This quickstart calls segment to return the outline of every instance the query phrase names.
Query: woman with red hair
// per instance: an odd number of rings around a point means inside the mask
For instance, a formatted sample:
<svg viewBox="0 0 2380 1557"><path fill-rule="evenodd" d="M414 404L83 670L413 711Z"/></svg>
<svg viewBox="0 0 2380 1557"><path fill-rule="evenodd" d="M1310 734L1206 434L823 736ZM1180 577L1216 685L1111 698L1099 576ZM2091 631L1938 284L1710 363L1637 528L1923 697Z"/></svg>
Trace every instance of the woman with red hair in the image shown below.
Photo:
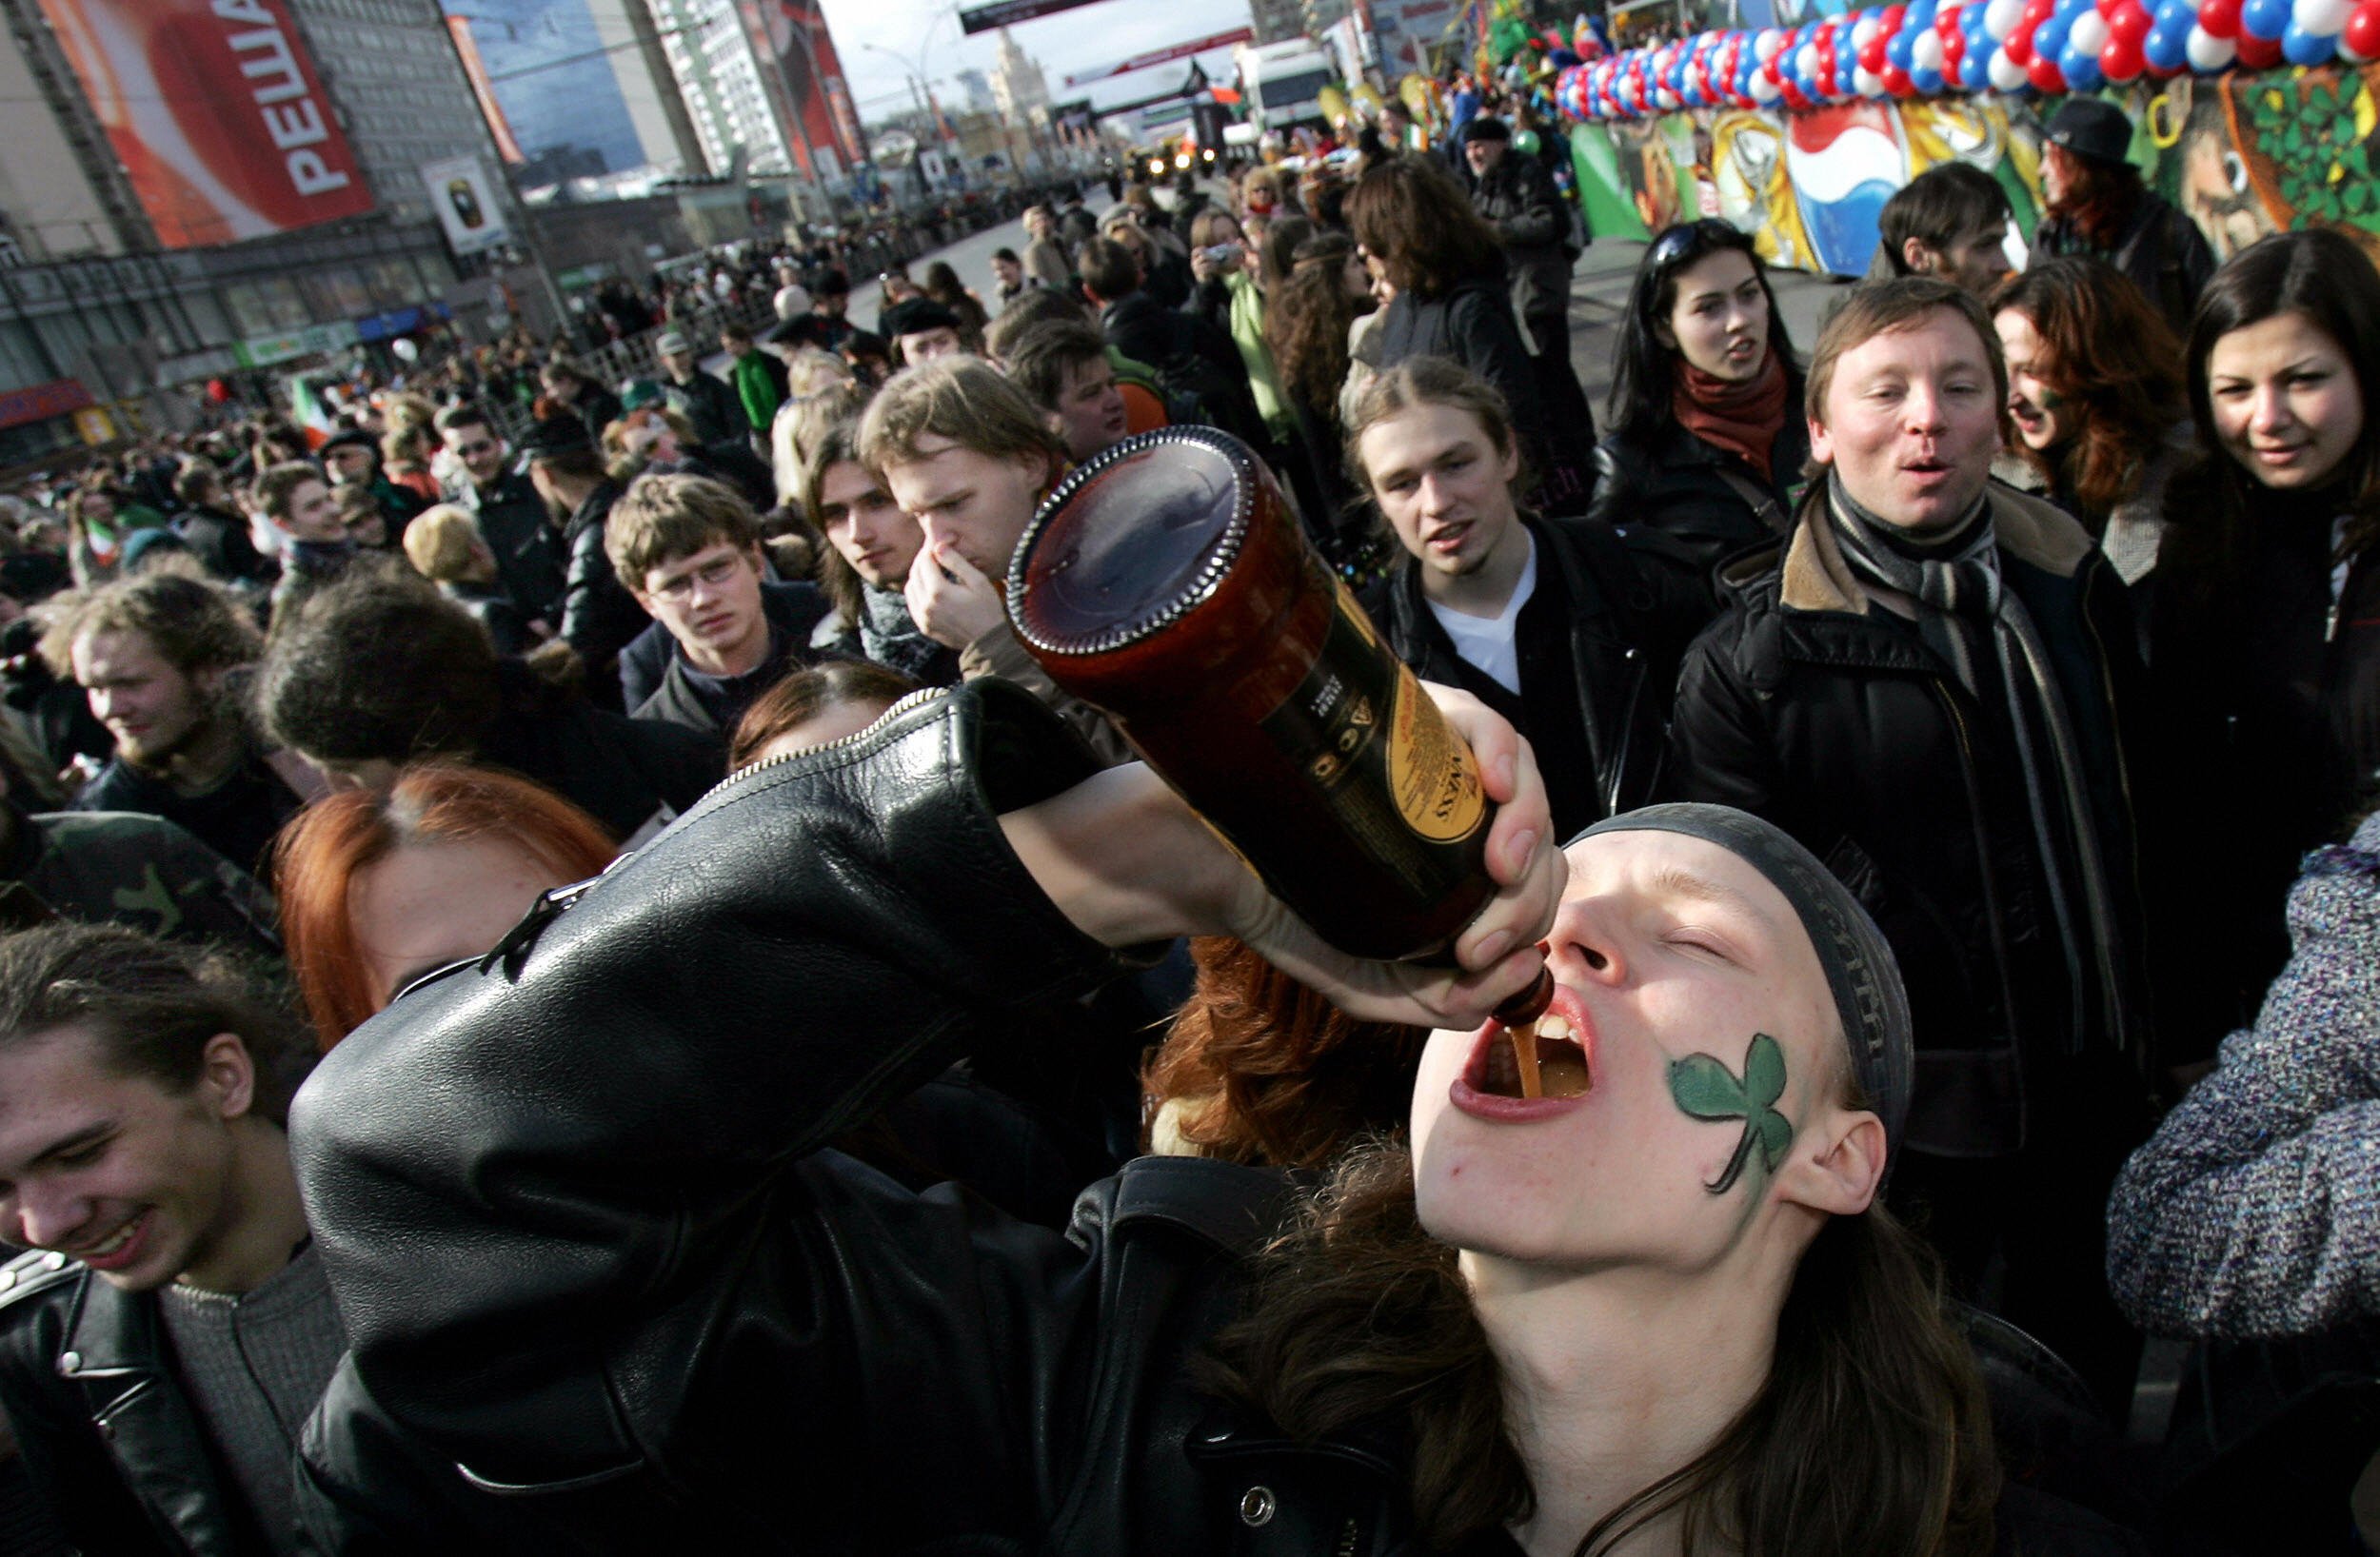
<svg viewBox="0 0 2380 1557"><path fill-rule="evenodd" d="M353 789L330 796L291 820L275 846L287 953L322 1048L327 1051L423 973L489 951L545 893L602 873L618 852L601 824L559 795L507 773L445 762L407 766L386 794Z"/></svg>

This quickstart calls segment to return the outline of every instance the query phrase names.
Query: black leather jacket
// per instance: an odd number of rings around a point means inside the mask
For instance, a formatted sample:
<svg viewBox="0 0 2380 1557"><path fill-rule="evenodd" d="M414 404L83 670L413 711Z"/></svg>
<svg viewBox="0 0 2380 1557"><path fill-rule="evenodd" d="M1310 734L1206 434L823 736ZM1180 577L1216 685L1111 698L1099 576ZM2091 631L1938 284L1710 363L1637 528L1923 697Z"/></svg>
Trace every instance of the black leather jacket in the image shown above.
<svg viewBox="0 0 2380 1557"><path fill-rule="evenodd" d="M1798 838L1861 897L1894 948L1916 1022L1916 1089L1906 1133L1911 1147L1960 1157L2002 1156L2026 1145L2027 1095L2038 1104L2042 1058L2066 1053L2139 1058L2148 1039L2132 746L2143 691L2129 610L2113 570L2076 522L2043 502L1995 485L1992 498L2005 587L2025 604L2055 672L2075 736L2117 930L2113 944L2098 944L2077 1034L2065 976L2025 982L2043 957L2024 958L2011 895L2028 889L2037 849L2001 707L1982 706L1916 631L1850 577L1809 502L1781 562L1749 559L1728 569L1736 598L1688 652L1674 714L1671 775L1678 798L1730 804L1766 818ZM2026 945L2055 936L2036 893Z"/></svg>
<svg viewBox="0 0 2380 1557"><path fill-rule="evenodd" d="M537 1550L685 1550L1208 1552L1234 1550L1235 1531L1287 1533L1382 1505L1388 1460L1329 1448L1300 1450L1213 1417L1181 1366L1237 1299L1233 1257L1274 1231L1283 1179L1210 1161L1140 1162L1087 1192L1067 1233L1010 1221L947 1188L916 1196L819 1143L926 1077L1015 1013L1101 981L1121 964L1062 919L1007 847L995 818L1093 772L1081 745L1027 695L979 680L909 702L865 737L738 778L561 912L533 916L484 965L464 965L407 994L329 1054L295 1104L292 1153L353 1349L307 1434L311 1530L327 1549L458 1549L528 1538ZM1305 1462L1329 1508L1284 1491L1282 1459ZM1241 1503L1257 1485L1274 1488L1275 1514L1243 1526ZM1394 1550L1386 1530L1343 1550Z"/></svg>
<svg viewBox="0 0 2380 1557"><path fill-rule="evenodd" d="M228 1496L195 1410L177 1379L154 1298L122 1292L61 1254L36 1252L21 1255L0 1270L0 1403L13 1428L31 1480L72 1545L94 1557L139 1557L143 1554L222 1557L268 1550L243 1505Z"/></svg>
<svg viewBox="0 0 2380 1557"><path fill-rule="evenodd" d="M590 685L607 687L617 679L608 672L620 653L651 621L615 574L604 542L608 513L623 492L621 486L606 479L593 490L571 516L565 532L569 556L561 635L589 666Z"/></svg>
<svg viewBox="0 0 2380 1557"><path fill-rule="evenodd" d="M1809 451L1806 424L1796 411L1801 396L1796 383L1782 427L1772 447L1772 481L1763 483L1751 466L1735 455L1718 449L1672 421L1649 444L1613 432L1598 443L1594 455L1597 481L1586 516L1618 527L1649 526L1694 549L1706 572L1731 557L1781 540L1793 511L1792 486L1797 483ZM1767 513L1756 512L1744 489L1760 491L1772 505Z"/></svg>
<svg viewBox="0 0 2380 1557"><path fill-rule="evenodd" d="M1393 651L1423 680L1465 687L1492 703L1531 739L1547 778L1559 837L1653 799L1666 754L1666 729L1684 648L1714 614L1710 596L1688 553L1653 534L1624 539L1588 520L1525 520L1537 543L1539 587L1561 601L1567 620L1570 680L1576 694L1576 717L1559 732L1528 716L1536 708L1524 652L1521 698L1517 700L1459 660L1453 643L1427 607L1418 571L1407 559L1366 602ZM1584 772L1559 772L1556 753L1570 757Z"/></svg>

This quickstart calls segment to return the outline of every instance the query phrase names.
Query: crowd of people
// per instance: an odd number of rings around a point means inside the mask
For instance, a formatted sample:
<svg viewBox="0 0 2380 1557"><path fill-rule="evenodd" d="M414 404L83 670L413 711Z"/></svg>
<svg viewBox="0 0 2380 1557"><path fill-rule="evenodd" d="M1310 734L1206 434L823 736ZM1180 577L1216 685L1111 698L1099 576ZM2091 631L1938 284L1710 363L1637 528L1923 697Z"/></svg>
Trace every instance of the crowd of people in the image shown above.
<svg viewBox="0 0 2380 1557"><path fill-rule="evenodd" d="M2218 266L2126 168L2100 104L2073 101L2049 125L2052 217L2022 273L1998 184L1954 162L1894 196L1874 272L1797 344L1751 237L1716 219L1658 233L1636 266L1598 429L1570 359L1577 212L1492 97L1434 145L1393 105L1358 157L1036 204L981 298L945 264L888 266L870 330L833 255L769 259L773 327L670 321L625 380L545 354L517 439L466 378L358 402L318 444L271 420L129 458L5 516L0 771L0 1239L24 1252L0 1271L0 1538L28 1552L779 1549L869 1551L2062 1554L2362 1550L2349 1490L2371 1455L2380 965L2380 270L2358 237L2277 234ZM1245 443L1345 599L1346 620L1415 675L1474 756L1485 802L1487 904L1435 962L1372 963L1325 942L1021 638L1006 593L1029 524L1067 474L1188 424ZM2142 1425L2148 1335L2194 1343L2180 1426ZM1550 972L1547 1092L1491 1013Z"/></svg>

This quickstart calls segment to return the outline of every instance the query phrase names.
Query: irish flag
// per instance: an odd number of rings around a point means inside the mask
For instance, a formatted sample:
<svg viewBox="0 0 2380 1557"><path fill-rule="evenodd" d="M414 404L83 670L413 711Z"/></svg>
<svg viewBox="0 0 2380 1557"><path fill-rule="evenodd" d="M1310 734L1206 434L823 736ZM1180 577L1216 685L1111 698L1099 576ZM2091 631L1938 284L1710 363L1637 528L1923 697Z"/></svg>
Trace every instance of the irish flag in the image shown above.
<svg viewBox="0 0 2380 1557"><path fill-rule="evenodd" d="M334 433L335 426L328 409L320 397L312 381L302 376L289 380L289 395L293 419L305 438L309 450L319 450Z"/></svg>

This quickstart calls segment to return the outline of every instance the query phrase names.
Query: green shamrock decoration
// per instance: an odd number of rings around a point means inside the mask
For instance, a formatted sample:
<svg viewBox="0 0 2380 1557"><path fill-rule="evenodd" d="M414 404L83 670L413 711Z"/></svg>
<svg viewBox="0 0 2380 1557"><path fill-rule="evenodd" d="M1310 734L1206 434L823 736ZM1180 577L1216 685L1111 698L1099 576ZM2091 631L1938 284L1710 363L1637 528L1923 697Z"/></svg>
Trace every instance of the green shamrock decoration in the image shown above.
<svg viewBox="0 0 2380 1557"><path fill-rule="evenodd" d="M1670 1062L1668 1079L1674 1101L1690 1117L1712 1121L1744 1119L1743 1134L1721 1175L1704 1187L1713 1194L1726 1193L1742 1174L1755 1142L1760 1147L1762 1166L1772 1173L1787 1152L1794 1132L1790 1122L1774 1106L1783 1094L1787 1073L1780 1044L1769 1035L1755 1034L1748 1047L1740 1078L1714 1055L1696 1053Z"/></svg>

